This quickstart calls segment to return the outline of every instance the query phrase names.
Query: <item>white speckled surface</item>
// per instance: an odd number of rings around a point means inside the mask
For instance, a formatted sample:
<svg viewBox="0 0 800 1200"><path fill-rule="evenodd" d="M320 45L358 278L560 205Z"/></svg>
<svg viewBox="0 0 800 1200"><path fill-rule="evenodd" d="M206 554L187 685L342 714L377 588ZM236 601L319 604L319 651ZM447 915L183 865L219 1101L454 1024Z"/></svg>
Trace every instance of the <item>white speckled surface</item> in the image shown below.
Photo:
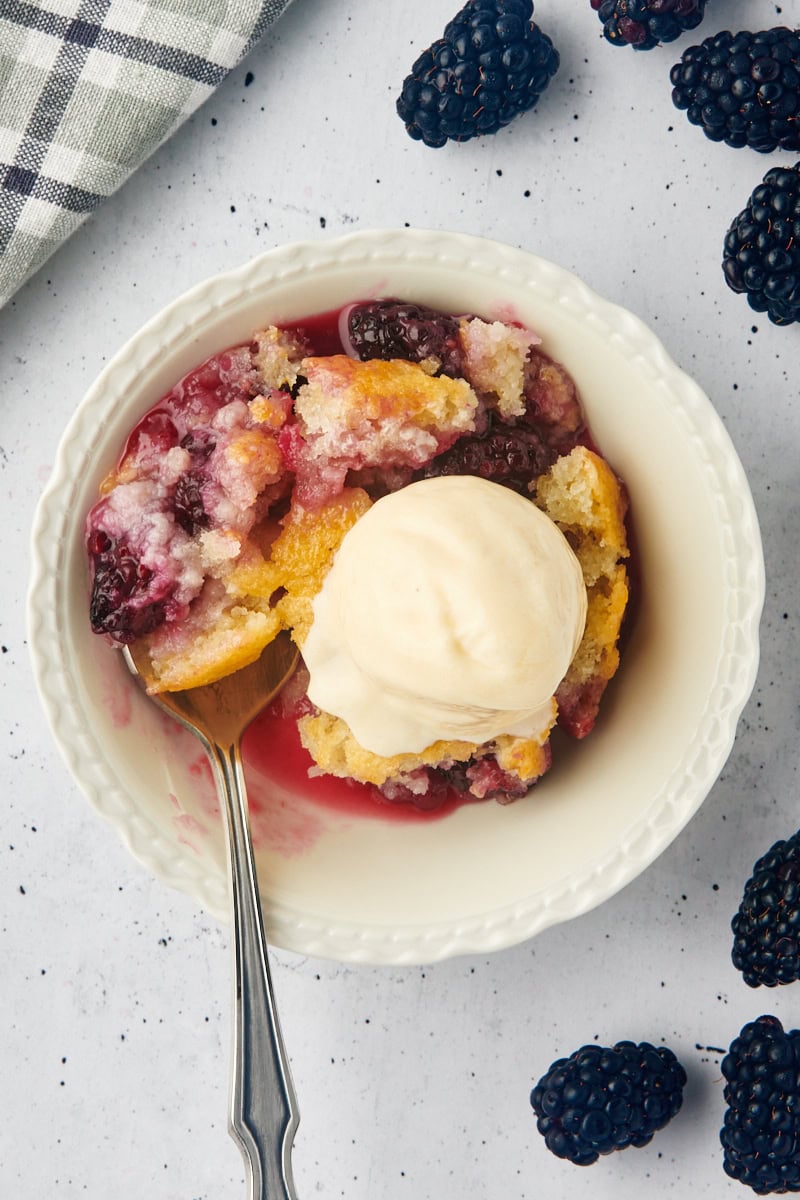
<svg viewBox="0 0 800 1200"><path fill-rule="evenodd" d="M273 33L215 96L0 313L0 350L6 379L0 421L3 528L0 678L2 811L0 897L2 1099L0 1103L0 1171L3 1195L208 1200L245 1195L238 1152L226 1133L230 985L227 935L184 897L152 880L90 810L69 777L43 723L28 661L23 606L31 516L67 416L111 353L145 320L186 287L280 242L406 222L497 237L557 261L652 325L674 357L711 396L743 459L762 523L767 572L761 671L728 765L700 812L652 868L603 907L511 950L419 968L345 967L277 952L276 986L303 1114L294 1157L298 1194L356 1200L496 1198L714 1197L748 1195L722 1174L717 1134L723 1112L718 1054L745 1021L767 1011L800 1026L800 985L762 994L746 988L729 961L729 922L756 854L795 829L798 749L798 438L797 327L777 330L725 287L718 264L724 231L772 160L709 143L670 105L668 69L691 39L639 56L605 45L587 0L540 0L536 13L562 52L562 68L537 110L494 138L434 152L409 141L393 111L394 95L413 58L440 30L456 6L444 0L385 0L379 17L371 0L296 0ZM551 1158L534 1128L527 1092L552 1059L593 1038L667 1040L690 1074L683 1112L648 1148L620 1153L583 1171ZM707 15L702 34L724 27L760 28L793 18L765 0L730 0Z"/></svg>

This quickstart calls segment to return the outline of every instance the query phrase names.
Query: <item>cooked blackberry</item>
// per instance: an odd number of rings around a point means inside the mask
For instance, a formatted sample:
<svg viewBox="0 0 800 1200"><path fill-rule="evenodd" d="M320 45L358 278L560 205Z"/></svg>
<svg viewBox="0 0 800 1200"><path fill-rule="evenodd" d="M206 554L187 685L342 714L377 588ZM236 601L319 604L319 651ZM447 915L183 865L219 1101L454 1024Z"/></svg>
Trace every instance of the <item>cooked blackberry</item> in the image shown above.
<svg viewBox="0 0 800 1200"><path fill-rule="evenodd" d="M779 840L757 861L747 882L739 909L732 921L733 941L732 958L734 966L743 973L744 980L751 988L762 985L771 987L792 982L800 977L800 831L787 840Z"/></svg>
<svg viewBox="0 0 800 1200"><path fill-rule="evenodd" d="M647 50L676 39L684 32L694 29L703 19L706 0L590 0L592 8L596 10L603 25L604 36L612 45L629 45L638 50Z"/></svg>
<svg viewBox="0 0 800 1200"><path fill-rule="evenodd" d="M551 466L557 454L532 426L524 425L512 425L502 421L494 412L489 412L486 430L480 433L461 435L451 448L434 458L415 475L416 480L446 475L473 475L507 487L527 497L531 496L535 480Z"/></svg>
<svg viewBox="0 0 800 1200"><path fill-rule="evenodd" d="M434 811L458 796L468 800L496 800L503 805L526 796L530 786L518 777L502 770L493 756L484 756L461 762L455 762L449 767L423 766L413 772L413 780L419 783L425 779L426 787L415 790L405 784L390 780L375 790L383 800L393 803L407 803L422 811Z"/></svg>
<svg viewBox="0 0 800 1200"><path fill-rule="evenodd" d="M209 526L209 517L205 510L202 495L202 487L205 480L201 472L188 471L178 479L173 500L173 507L176 521L191 537Z"/></svg>
<svg viewBox="0 0 800 1200"><path fill-rule="evenodd" d="M216 445L216 434L212 430L201 427L191 428L180 441L181 447L189 451L196 461L201 462L210 456Z"/></svg>
<svg viewBox="0 0 800 1200"><path fill-rule="evenodd" d="M800 1031L785 1032L777 1017L764 1015L744 1026L723 1060L721 1068L725 1081L724 1096L728 1106L720 1133L725 1173L760 1194L800 1192L800 1094L797 1089L797 1074L800 1063Z"/></svg>
<svg viewBox="0 0 800 1200"><path fill-rule="evenodd" d="M578 1165L591 1165L601 1155L632 1146L645 1146L656 1131L664 1127L680 1109L686 1077L685 1071L671 1050L644 1042L637 1045L630 1041L623 1041L609 1048L593 1044L584 1046L569 1057L556 1060L532 1091L530 1101L537 1119L537 1127L551 1152Z"/></svg>
<svg viewBox="0 0 800 1200"><path fill-rule="evenodd" d="M736 148L747 147L766 154L777 149L796 151L800 148L800 37L795 31L782 27L756 33L724 31L706 39L699 45L688 48L671 70L672 98L676 107L686 111L689 122L701 127L708 138Z"/></svg>
<svg viewBox="0 0 800 1200"><path fill-rule="evenodd" d="M94 530L88 535L87 548L92 568L92 589L90 603L90 619L93 632L111 634L118 642L129 643L157 628L165 619L165 604L163 598L148 598L148 585L152 578L152 572L135 558L127 546L99 530Z"/></svg>
<svg viewBox="0 0 800 1200"><path fill-rule="evenodd" d="M417 363L431 359L439 364L438 372L455 378L462 374L463 357L459 337L459 319L419 304L408 303L390 299L354 304L344 312L343 340L345 347L361 360L376 359L390 360L396 358Z"/></svg>
<svg viewBox="0 0 800 1200"><path fill-rule="evenodd" d="M410 137L432 147L443 147L448 140L463 142L479 135L496 132L521 113L534 107L559 65L559 56L550 39L534 24L532 0L470 0L447 25L442 36L418 58L404 82L396 107Z"/></svg>
<svg viewBox="0 0 800 1200"><path fill-rule="evenodd" d="M755 188L747 205L732 222L725 239L722 266L726 281L733 291L746 294L749 305L757 312L766 312L770 320L777 325L787 325L800 319L800 162L789 168L773 167L766 174L761 184Z"/></svg>

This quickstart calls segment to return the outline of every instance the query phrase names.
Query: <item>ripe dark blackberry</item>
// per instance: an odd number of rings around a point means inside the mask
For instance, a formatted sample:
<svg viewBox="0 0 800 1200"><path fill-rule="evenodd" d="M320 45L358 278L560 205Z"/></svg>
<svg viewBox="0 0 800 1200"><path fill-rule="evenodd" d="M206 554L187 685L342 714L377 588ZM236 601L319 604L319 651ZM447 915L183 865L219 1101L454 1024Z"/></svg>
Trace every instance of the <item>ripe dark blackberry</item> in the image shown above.
<svg viewBox="0 0 800 1200"><path fill-rule="evenodd" d="M757 861L747 882L739 909L732 921L733 940L732 957L734 966L743 973L744 980L751 988L763 985L770 987L793 982L800 977L800 831L787 840L779 840Z"/></svg>
<svg viewBox="0 0 800 1200"><path fill-rule="evenodd" d="M748 302L756 312L766 312L770 320L777 325L788 325L800 319L800 162L789 168L773 167L766 174L761 184L755 188L746 207L732 222L725 239L722 266L726 281L733 291L746 294Z"/></svg>
<svg viewBox="0 0 800 1200"><path fill-rule="evenodd" d="M362 360L397 358L417 363L433 359L440 363L440 373L457 378L462 372L463 357L459 337L459 319L422 305L388 299L354 304L343 312L342 340L348 350Z"/></svg>
<svg viewBox="0 0 800 1200"><path fill-rule="evenodd" d="M637 50L649 50L660 44L673 41L683 33L697 27L703 19L706 0L590 0L592 8L596 10L603 25L604 36L613 45L630 45Z"/></svg>
<svg viewBox="0 0 800 1200"><path fill-rule="evenodd" d="M442 36L418 58L404 82L396 107L410 137L432 147L443 147L448 140L462 142L482 134L493 133L536 104L559 65L559 56L551 41L533 21L533 0L470 0L447 25Z"/></svg>
<svg viewBox="0 0 800 1200"><path fill-rule="evenodd" d="M672 98L676 107L686 111L689 122L701 127L708 138L736 148L747 147L766 154L778 149L796 151L800 149L800 37L795 31L782 27L756 33L724 31L706 39L699 45L688 48L671 70Z"/></svg>
<svg viewBox="0 0 800 1200"><path fill-rule="evenodd" d="M526 425L511 425L502 421L492 411L485 432L461 435L451 448L434 458L416 474L415 478L421 479L449 475L473 475L507 487L530 498L533 482L553 464L556 454L535 429Z"/></svg>
<svg viewBox="0 0 800 1200"><path fill-rule="evenodd" d="M750 1187L758 1194L800 1192L800 1094L797 1090L798 1069L800 1065L800 1031L785 1032L780 1021L774 1016L764 1015L744 1026L723 1060L721 1068L725 1081L724 1096L728 1106L720 1133L724 1169L729 1176Z"/></svg>
<svg viewBox="0 0 800 1200"><path fill-rule="evenodd" d="M623 1041L610 1048L592 1044L584 1046L569 1057L556 1060L532 1091L530 1101L537 1119L537 1127L551 1152L578 1165L591 1165L601 1155L632 1146L643 1146L680 1110L686 1077L685 1071L671 1050L646 1043Z"/></svg>

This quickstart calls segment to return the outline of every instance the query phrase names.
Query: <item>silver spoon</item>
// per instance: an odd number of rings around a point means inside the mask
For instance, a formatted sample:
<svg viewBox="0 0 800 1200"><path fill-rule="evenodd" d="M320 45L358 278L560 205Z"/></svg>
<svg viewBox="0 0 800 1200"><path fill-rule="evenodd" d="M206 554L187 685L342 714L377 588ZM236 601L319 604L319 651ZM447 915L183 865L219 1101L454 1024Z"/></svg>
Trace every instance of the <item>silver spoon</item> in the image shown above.
<svg viewBox="0 0 800 1200"><path fill-rule="evenodd" d="M234 1050L229 1127L248 1164L251 1200L297 1200L291 1169L291 1153L299 1115L273 993L249 823L246 790L241 758L241 739L248 725L282 688L294 671L298 660L298 651L286 634L282 634L263 651L258 661L212 684L179 692L149 693L152 700L200 739L210 759L226 826L232 887L235 964ZM123 650L128 667L146 688L153 677L149 658L141 642Z"/></svg>

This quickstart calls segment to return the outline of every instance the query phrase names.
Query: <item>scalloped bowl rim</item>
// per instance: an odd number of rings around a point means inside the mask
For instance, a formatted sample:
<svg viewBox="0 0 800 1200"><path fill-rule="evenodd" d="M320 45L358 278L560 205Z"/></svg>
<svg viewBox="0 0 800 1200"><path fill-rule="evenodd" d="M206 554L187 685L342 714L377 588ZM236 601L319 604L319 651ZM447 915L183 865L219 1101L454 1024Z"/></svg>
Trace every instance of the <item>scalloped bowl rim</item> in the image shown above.
<svg viewBox="0 0 800 1200"><path fill-rule="evenodd" d="M133 855L157 877L188 893L214 915L227 920L227 886L223 873L176 854L175 845L139 811L95 737L73 681L74 662L64 639L62 566L72 480L91 454L98 423L121 372L145 353L184 337L199 323L223 320L226 311L288 278L365 271L379 280L383 271L420 269L429 273L480 272L542 302L548 293L569 317L604 333L655 386L667 390L669 406L696 444L711 447L697 468L713 489L726 539L724 614L728 624L710 698L692 736L651 803L616 846L541 890L522 895L516 901L440 921L378 922L329 920L264 894L265 918L273 941L290 950L348 961L383 963L430 962L456 954L492 951L523 941L548 926L591 909L631 881L662 852L695 813L716 780L733 745L737 721L754 685L759 659L758 630L764 595L764 566L758 522L744 471L719 416L699 386L672 361L658 338L638 317L596 294L573 274L538 256L487 239L435 230L368 230L333 239L288 244L194 286L147 322L108 362L69 421L60 442L53 472L37 508L32 534L33 560L28 601L28 619L34 674L51 730L68 766L94 808L113 825Z"/></svg>

